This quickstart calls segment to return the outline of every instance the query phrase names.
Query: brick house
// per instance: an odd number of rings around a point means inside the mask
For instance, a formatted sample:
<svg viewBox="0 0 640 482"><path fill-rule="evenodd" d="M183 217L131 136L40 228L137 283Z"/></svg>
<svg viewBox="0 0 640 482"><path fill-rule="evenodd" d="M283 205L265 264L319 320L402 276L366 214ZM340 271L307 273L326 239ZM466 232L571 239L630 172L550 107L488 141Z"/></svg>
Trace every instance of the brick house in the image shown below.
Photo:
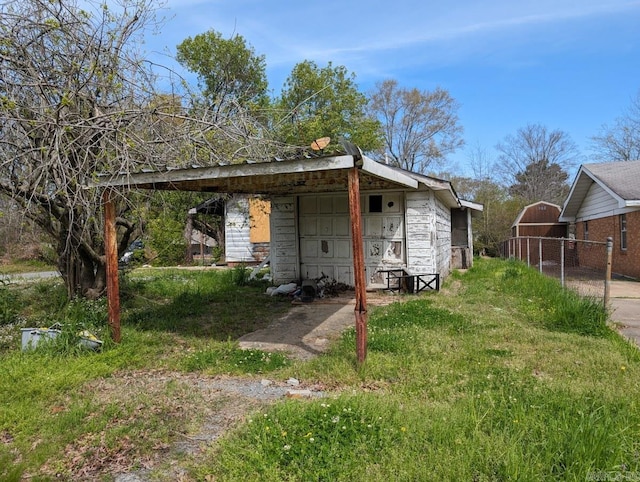
<svg viewBox="0 0 640 482"><path fill-rule="evenodd" d="M640 161L629 161L591 164L582 165L573 183L560 215L559 221L575 223L575 233L576 239L596 241L606 241L609 236L613 239L613 247L612 270L614 274L640 279Z"/></svg>

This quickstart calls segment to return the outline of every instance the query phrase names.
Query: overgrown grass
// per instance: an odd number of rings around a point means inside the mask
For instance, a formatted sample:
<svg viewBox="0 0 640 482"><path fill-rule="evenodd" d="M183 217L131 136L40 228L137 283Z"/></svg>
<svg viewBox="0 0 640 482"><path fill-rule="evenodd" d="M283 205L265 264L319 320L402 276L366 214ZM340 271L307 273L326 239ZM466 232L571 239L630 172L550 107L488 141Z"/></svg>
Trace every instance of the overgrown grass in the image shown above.
<svg viewBox="0 0 640 482"><path fill-rule="evenodd" d="M522 264L479 259L471 271L450 276L441 293L406 297L399 302L370 311L368 357L361 367L355 363L355 332L347 331L328 353L307 362L292 362L279 354L239 350L234 338L262 326L287 308L288 303L262 295L263 285L237 286L238 273L167 270L136 270L123 281L123 342L118 345L107 344L100 352L70 349L73 343L22 353L17 339L0 349L0 480L87 477L111 474L119 460L138 460L141 465L155 453L167 450L194 416L189 412L198 396L196 388L163 375L164 370L211 374L265 375L273 379L296 378L325 387L329 395L324 399L283 401L254 415L211 447L207 455L176 458L194 480L587 480L632 480L640 475L640 353L606 326L606 314L596 301L580 299ZM22 304L12 307L18 318L42 327L62 320L73 335L82 325L104 330L104 305L83 302L65 303L63 289L52 282L17 288Z"/></svg>
<svg viewBox="0 0 640 482"><path fill-rule="evenodd" d="M636 380L640 371L640 353L606 326L606 311L594 300L580 298L561 289L559 284L520 264L480 259L472 271L451 276L441 294L421 297L372 312L369 322L369 349L366 363L356 369L354 331L347 332L329 354L295 368L290 372L303 379L337 388L340 394L324 400L302 403L288 402L253 417L251 421L224 439L213 451L209 462L196 464L192 472L199 478L214 477L218 480L468 480L583 480L596 477L640 477L640 387Z"/></svg>
<svg viewBox="0 0 640 482"><path fill-rule="evenodd" d="M104 301L76 300L68 303L62 283L51 280L32 284L6 286L5 307L15 323L6 325L6 337L0 349L0 480L19 480L32 473L46 479L60 477L70 479L85 474L110 473L108 465L123 459L145 461L154 451L167 446L193 416L183 408L194 395L189 387L167 381L113 400L102 398L99 386L116 373L164 369L205 370L211 373L266 373L287 364L287 358L279 354L269 356L257 350L244 352L231 340L265 325L289 306L281 300L263 295L264 285L250 283L240 288L232 283L232 273L224 271L139 270L122 278L122 343L115 345L110 341ZM61 324L61 334L52 341L27 352L20 351L20 327L50 327L57 323ZM86 329L105 342L101 351L90 351L78 345L78 333ZM118 392L113 386L108 393Z"/></svg>

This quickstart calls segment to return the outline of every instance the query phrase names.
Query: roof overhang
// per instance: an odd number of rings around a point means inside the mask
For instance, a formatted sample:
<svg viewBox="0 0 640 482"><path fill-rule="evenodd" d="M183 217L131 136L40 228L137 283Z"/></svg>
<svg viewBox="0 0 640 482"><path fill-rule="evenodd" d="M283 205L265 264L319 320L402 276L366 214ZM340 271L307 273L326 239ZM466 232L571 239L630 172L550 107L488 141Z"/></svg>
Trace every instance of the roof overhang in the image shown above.
<svg viewBox="0 0 640 482"><path fill-rule="evenodd" d="M108 187L130 189L175 190L207 192L276 195L348 191L348 171L357 166L360 170L360 190L418 189L418 181L411 175L376 162L365 156L340 155L315 158L302 158L291 160L173 169L163 171L128 173L122 173L115 175L100 175L91 187Z"/></svg>
<svg viewBox="0 0 640 482"><path fill-rule="evenodd" d="M582 165L579 170L572 185L568 196L563 206L559 219L560 222L575 222L578 213L584 200L593 184L596 183L618 203L618 208L621 209L640 206L640 200L625 200L604 183L588 169L588 166Z"/></svg>
<svg viewBox="0 0 640 482"><path fill-rule="evenodd" d="M460 203L462 207L462 208L469 209L471 212L472 217L477 217L481 216L484 207L483 204L465 200L461 199L460 198Z"/></svg>

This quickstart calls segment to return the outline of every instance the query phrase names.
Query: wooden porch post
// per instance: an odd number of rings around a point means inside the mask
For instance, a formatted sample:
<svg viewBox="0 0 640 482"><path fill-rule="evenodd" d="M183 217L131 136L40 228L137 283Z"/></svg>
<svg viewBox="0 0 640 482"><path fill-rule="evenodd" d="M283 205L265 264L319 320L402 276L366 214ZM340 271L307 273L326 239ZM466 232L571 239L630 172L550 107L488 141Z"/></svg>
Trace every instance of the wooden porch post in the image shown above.
<svg viewBox="0 0 640 482"><path fill-rule="evenodd" d="M105 246L106 270L108 313L108 323L110 328L113 341L117 343L121 342L120 321L120 310L119 289L118 268L117 245L117 239L115 221L115 209L112 197L113 191L107 187L103 193L104 218L105 228L104 234Z"/></svg>
<svg viewBox="0 0 640 482"><path fill-rule="evenodd" d="M367 313L366 286L361 214L360 199L359 176L359 168L355 166L349 170L348 177L349 203L353 252L353 259L356 301L355 310L356 336L356 348L357 360L359 364L363 363L366 357L367 345Z"/></svg>

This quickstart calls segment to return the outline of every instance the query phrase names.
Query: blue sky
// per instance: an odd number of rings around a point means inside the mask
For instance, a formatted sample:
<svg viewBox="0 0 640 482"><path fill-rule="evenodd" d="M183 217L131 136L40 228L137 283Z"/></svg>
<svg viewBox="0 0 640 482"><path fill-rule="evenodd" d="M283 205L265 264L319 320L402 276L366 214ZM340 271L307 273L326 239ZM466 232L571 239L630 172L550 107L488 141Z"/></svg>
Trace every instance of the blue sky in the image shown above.
<svg viewBox="0 0 640 482"><path fill-rule="evenodd" d="M597 134L603 124L611 124L624 112L640 89L640 0L543 0L529 1L507 0L453 0L436 2L429 0L316 1L214 0L168 0L162 12L167 18L160 35L147 38L146 50L175 54L175 46L186 38L213 29L228 37L235 33L243 36L258 54L265 55L270 88L277 95L295 63L312 59L322 68L329 61L356 74L356 81L362 91L369 92L378 81L395 78L402 87L429 90L439 86L447 90L460 104L459 116L467 146L451 155L447 170L461 169L469 175L468 160L479 145L491 159L496 156L495 145L530 122L567 132L589 162L590 137Z"/></svg>

